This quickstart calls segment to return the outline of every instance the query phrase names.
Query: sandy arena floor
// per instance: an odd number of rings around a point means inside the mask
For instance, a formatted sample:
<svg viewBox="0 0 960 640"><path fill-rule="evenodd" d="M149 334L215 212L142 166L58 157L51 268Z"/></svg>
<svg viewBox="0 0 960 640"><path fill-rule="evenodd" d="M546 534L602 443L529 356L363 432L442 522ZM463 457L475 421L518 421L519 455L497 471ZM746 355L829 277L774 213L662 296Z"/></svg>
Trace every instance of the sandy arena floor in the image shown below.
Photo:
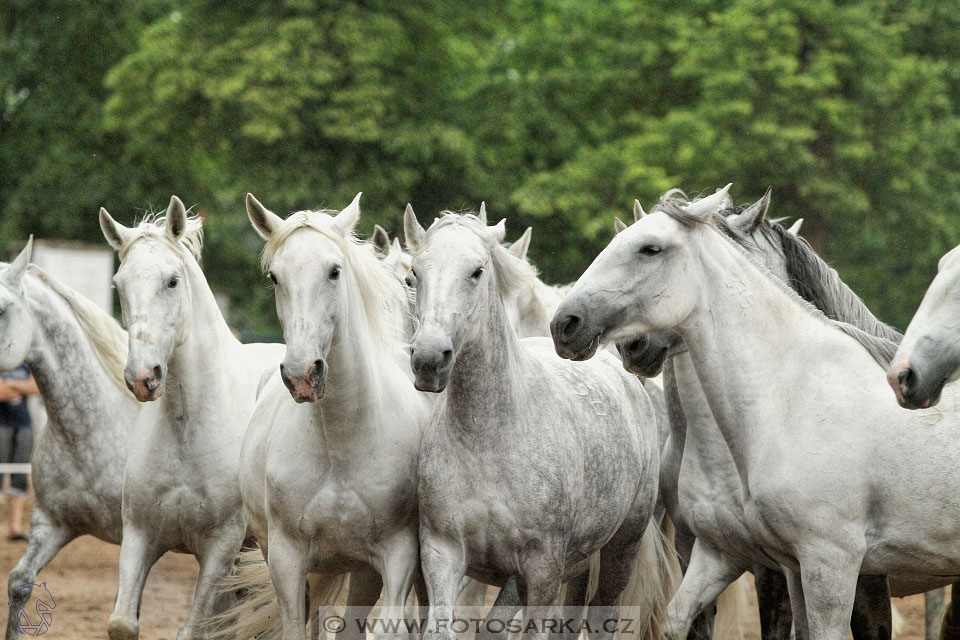
<svg viewBox="0 0 960 640"><path fill-rule="evenodd" d="M51 640L100 640L106 637L105 626L113 605L116 588L119 547L106 544L87 535L68 545L40 575L39 581L45 581L56 602L52 625L42 637ZM141 627L141 640L174 640L179 627L186 616L193 597L198 565L192 556L171 553L164 556L153 569L147 582L143 600ZM906 622L902 639L907 640L922 640L924 627L923 600L920 595L895 601ZM0 507L0 573L4 581L24 551L26 543L13 543L6 540L8 525L7 506L3 503ZM759 628L754 591L751 582L745 594L749 601L740 620L743 640L759 640ZM726 626L722 630L718 628L718 640L740 640L741 634ZM4 619L8 613L4 603Z"/></svg>

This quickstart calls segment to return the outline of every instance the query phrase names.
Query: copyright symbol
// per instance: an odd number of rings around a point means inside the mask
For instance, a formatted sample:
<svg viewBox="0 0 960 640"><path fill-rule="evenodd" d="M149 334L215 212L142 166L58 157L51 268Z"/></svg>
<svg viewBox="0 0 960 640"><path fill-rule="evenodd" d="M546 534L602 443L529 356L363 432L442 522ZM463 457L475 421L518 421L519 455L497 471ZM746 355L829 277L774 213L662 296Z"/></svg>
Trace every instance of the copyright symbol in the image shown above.
<svg viewBox="0 0 960 640"><path fill-rule="evenodd" d="M345 626L346 626L344 618L335 615L326 617L323 622L323 628L328 632L336 634L344 630Z"/></svg>

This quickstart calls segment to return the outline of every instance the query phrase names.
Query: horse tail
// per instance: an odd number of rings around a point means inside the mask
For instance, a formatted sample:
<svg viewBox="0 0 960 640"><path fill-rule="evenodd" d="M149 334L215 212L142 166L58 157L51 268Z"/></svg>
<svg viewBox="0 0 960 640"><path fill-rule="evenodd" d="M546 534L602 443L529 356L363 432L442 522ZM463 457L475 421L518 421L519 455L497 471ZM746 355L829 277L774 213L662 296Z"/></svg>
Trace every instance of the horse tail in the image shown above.
<svg viewBox="0 0 960 640"><path fill-rule="evenodd" d="M278 605L268 566L258 549L241 552L235 572L221 583L223 592L239 592L244 594L232 607L212 617L208 622L208 637L212 640L230 640L255 638L259 640L281 640L283 633ZM321 576L310 574L307 579L309 589L310 609L340 603L344 598L347 574L342 575L333 580L322 580ZM308 618L316 621L317 617L308 612Z"/></svg>
<svg viewBox="0 0 960 640"><path fill-rule="evenodd" d="M666 615L666 608L679 582L679 567L672 544L661 531L660 523L652 518L644 532L631 579L621 596L621 610L629 615L620 614L622 618L632 619L629 636L635 639L644 640L659 638L661 625ZM622 624L618 629L618 637L624 628Z"/></svg>

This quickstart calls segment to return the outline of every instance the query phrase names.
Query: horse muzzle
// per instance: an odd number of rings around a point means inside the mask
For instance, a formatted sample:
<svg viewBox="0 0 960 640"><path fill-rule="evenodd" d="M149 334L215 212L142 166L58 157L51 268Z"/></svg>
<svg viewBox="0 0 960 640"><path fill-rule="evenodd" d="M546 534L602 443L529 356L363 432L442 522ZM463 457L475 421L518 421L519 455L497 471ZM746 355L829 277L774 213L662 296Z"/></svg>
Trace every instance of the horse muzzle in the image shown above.
<svg viewBox="0 0 960 640"><path fill-rule="evenodd" d="M165 372L162 366L158 364L151 366L142 365L133 370L126 368L124 377L127 386L138 401L143 402L154 401L164 394Z"/></svg>
<svg viewBox="0 0 960 640"><path fill-rule="evenodd" d="M440 393L446 388L454 362L454 354L451 341L447 337L438 335L426 335L418 334L414 340L411 352L411 364L414 375L414 385L417 390L425 392Z"/></svg>
<svg viewBox="0 0 960 640"><path fill-rule="evenodd" d="M921 374L918 370L912 368L908 362L902 362L891 366L887 374L887 380L894 392L901 407L908 409L926 409L936 405L939 401L946 381L946 377L941 377L937 380L932 380L930 375Z"/></svg>
<svg viewBox="0 0 960 640"><path fill-rule="evenodd" d="M289 373L296 368L281 362L280 369L281 378L294 400L299 403L316 401L323 398L328 368L325 360L321 358L316 360L305 369L300 369L304 372L296 376Z"/></svg>
<svg viewBox="0 0 960 640"><path fill-rule="evenodd" d="M617 350L620 355L624 369L633 374L643 377L654 377L660 374L669 352L669 347L651 348L645 337L616 343Z"/></svg>
<svg viewBox="0 0 960 640"><path fill-rule="evenodd" d="M585 360L592 358L598 350L600 342L600 332L589 329L585 314L564 310L562 304L551 322L550 328L556 352L561 358L578 361Z"/></svg>

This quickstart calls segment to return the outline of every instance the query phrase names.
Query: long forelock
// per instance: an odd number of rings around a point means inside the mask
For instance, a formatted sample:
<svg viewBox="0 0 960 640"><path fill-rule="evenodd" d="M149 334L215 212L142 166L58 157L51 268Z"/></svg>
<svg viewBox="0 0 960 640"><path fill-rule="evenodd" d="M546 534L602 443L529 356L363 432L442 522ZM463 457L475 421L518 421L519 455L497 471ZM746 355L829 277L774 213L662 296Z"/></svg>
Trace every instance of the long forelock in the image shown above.
<svg viewBox="0 0 960 640"><path fill-rule="evenodd" d="M537 270L531 263L515 256L492 238L488 227L475 214L460 214L450 211L442 211L440 217L429 228L420 244L418 253L422 251L428 242L430 235L438 230L449 227L461 227L473 233L489 252L499 291L502 298L506 299L525 286L530 286L537 277Z"/></svg>
<svg viewBox="0 0 960 640"><path fill-rule="evenodd" d="M203 223L200 217L188 212L186 230L179 243L173 240L166 231L166 216L153 213L147 213L136 226L132 227L124 243L118 250L119 260L123 261L132 246L138 241L146 238L158 240L165 243L176 252L185 250L199 262L202 249L203 239Z"/></svg>
<svg viewBox="0 0 960 640"><path fill-rule="evenodd" d="M298 230L309 229L316 231L335 244L343 254L357 284L371 334L385 347L391 347L401 340L400 335L403 325L402 318L409 313L409 301L408 294L402 282L369 248L369 243L352 234L346 238L332 227L333 216L338 212L329 210L298 211L287 217L271 235L264 248L261 263L264 270L268 269L279 248Z"/></svg>

